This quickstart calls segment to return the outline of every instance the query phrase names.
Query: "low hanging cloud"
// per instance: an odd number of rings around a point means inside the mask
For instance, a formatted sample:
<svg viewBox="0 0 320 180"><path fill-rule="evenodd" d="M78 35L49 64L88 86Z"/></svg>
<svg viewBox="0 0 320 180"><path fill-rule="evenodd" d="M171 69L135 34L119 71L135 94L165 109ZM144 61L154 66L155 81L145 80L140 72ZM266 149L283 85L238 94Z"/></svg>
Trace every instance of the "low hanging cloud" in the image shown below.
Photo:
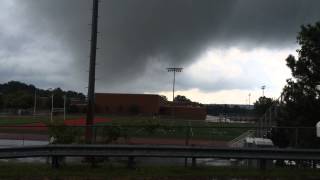
<svg viewBox="0 0 320 180"><path fill-rule="evenodd" d="M187 68L193 66L209 49L229 49L235 47L247 52L253 51L257 48L276 49L296 49L295 40L300 25L318 22L320 15L320 1L316 0L224 0L102 0L100 8L98 64L97 69L97 87L99 91L132 92L161 91L170 89L171 75L166 72L165 67L180 66ZM18 23L23 22L20 31L15 32L16 39L6 35L0 34L1 49L15 54L1 53L11 57L10 61L15 61L13 57L23 57L26 53L26 49L35 48L31 51L43 57L43 62L52 62L49 67L44 63L43 67L32 71L36 73L40 71L41 78L36 79L38 84L58 84L68 87L83 90L87 83L90 27L92 0L12 0L10 7L18 12L13 19ZM243 83L239 83L239 78L233 77L225 79L222 76L214 81L206 81L202 83L201 77L185 75L179 81L178 86L183 89L189 89L196 88L205 90L240 89L251 88L259 82L240 77ZM42 80L46 73L41 71L49 71L48 79ZM231 72L233 67L229 67L227 62L224 67ZM7 19L10 27L15 22ZM236 69L245 67L237 65ZM18 46L23 43L24 49ZM35 59L30 55L27 59ZM207 83L214 83L213 87ZM16 47L14 52L11 47ZM29 77L34 79L36 75ZM32 64L37 63L30 60Z"/></svg>

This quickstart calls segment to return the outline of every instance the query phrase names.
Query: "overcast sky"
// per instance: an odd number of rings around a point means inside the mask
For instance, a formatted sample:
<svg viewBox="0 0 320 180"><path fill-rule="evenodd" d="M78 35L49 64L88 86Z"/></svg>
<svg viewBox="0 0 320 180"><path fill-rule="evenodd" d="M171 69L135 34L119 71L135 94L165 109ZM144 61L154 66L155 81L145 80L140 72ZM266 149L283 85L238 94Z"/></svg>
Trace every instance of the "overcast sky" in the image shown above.
<svg viewBox="0 0 320 180"><path fill-rule="evenodd" d="M290 78L291 74L285 63L285 58L290 54L296 55L296 36L302 24L314 23L320 19L320 0L159 0L102 0L100 8L99 40L96 91L114 93L159 93L167 96L171 101L172 79L172 74L165 71L167 67L184 67L184 72L177 74L176 89L178 94L186 95L193 100L205 103L248 103L248 94L251 93L251 103L262 94L260 86L267 85L266 95L275 98L279 96L287 78ZM91 0L0 0L0 83L16 80L34 84L42 88L59 87L86 93L88 75L91 8Z"/></svg>

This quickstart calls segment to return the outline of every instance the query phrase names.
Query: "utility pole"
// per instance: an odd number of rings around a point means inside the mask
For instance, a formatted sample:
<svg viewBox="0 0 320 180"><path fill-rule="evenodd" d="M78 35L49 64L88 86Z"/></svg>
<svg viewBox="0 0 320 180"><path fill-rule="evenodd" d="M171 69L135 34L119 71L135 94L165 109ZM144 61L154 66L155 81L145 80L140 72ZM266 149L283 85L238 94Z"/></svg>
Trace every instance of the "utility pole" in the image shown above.
<svg viewBox="0 0 320 180"><path fill-rule="evenodd" d="M251 94L250 92L248 96L249 100L248 98L249 102L248 100L249 106L251 105L251 100L250 102L251 98Z"/></svg>
<svg viewBox="0 0 320 180"><path fill-rule="evenodd" d="M264 91L266 88L266 86L264 85L261 87L262 91L262 97L264 97Z"/></svg>
<svg viewBox="0 0 320 180"><path fill-rule="evenodd" d="M92 138L93 130L92 132L92 127L94 119L95 113L95 78L96 58L97 44L98 24L99 4L99 0L93 0L93 9L92 20L91 35L90 56L90 63L88 88L87 107L86 128L86 143L91 144L93 139Z"/></svg>

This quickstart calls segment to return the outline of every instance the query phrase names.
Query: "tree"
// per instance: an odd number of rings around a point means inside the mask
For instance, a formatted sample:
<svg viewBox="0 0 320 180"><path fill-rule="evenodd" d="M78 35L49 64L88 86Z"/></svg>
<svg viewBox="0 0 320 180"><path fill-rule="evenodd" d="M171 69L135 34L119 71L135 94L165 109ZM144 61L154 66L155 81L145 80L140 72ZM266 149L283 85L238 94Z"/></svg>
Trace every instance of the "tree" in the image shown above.
<svg viewBox="0 0 320 180"><path fill-rule="evenodd" d="M165 102L169 101L168 100L166 96L162 95L160 95L160 98Z"/></svg>
<svg viewBox="0 0 320 180"><path fill-rule="evenodd" d="M28 85L24 83L16 81L11 81L4 84L0 84L0 108L19 109L31 109L34 105L34 99L35 91L37 94L37 100L44 103L38 103L40 104L44 104L45 107L40 107L47 109L51 107L51 99L52 91L39 89L32 85ZM85 96L81 93L70 91L64 92L62 89L58 88L53 91L54 95L54 101L55 107L63 107L64 103L64 95L67 95L68 99L75 98L85 101ZM67 99L67 108L71 101Z"/></svg>
<svg viewBox="0 0 320 180"><path fill-rule="evenodd" d="M0 93L0 111L4 106L4 102L2 93Z"/></svg>
<svg viewBox="0 0 320 180"><path fill-rule="evenodd" d="M261 116L276 102L271 98L268 98L264 96L262 97L260 97L254 104L254 111L256 115Z"/></svg>
<svg viewBox="0 0 320 180"><path fill-rule="evenodd" d="M63 89L57 88L55 89L54 89L52 93L53 93L54 97L54 107L59 108L60 108L64 107L64 100L65 92L63 91L61 90Z"/></svg>
<svg viewBox="0 0 320 180"><path fill-rule="evenodd" d="M138 115L140 112L140 107L138 105L134 104L129 107L129 112L133 115Z"/></svg>
<svg viewBox="0 0 320 180"><path fill-rule="evenodd" d="M180 95L177 95L174 99L175 102L187 103L191 103L192 101L184 96Z"/></svg>
<svg viewBox="0 0 320 180"><path fill-rule="evenodd" d="M33 96L32 98L31 94L26 93L23 91L17 91L6 95L6 107L8 108L25 109L33 107Z"/></svg>
<svg viewBox="0 0 320 180"><path fill-rule="evenodd" d="M288 126L301 127L303 126L314 127L319 120L320 116L320 92L317 87L320 83L320 21L317 24L302 26L297 38L297 41L301 48L297 50L298 54L298 59L291 55L286 59L287 65L291 70L293 78L287 80L287 84L284 88L282 93L283 97L282 107L278 121L277 120L278 126ZM298 146L308 148L319 147L320 141L315 136L315 132L310 130L304 131L300 130L298 137ZM294 140L294 136L288 136L291 145Z"/></svg>

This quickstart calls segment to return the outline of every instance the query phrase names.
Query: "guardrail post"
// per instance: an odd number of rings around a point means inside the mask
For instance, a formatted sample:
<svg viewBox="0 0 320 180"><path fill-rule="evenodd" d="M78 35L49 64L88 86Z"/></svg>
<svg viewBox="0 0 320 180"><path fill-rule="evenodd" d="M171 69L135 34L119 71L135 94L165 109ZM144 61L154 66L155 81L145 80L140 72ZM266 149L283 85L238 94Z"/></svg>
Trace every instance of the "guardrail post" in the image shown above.
<svg viewBox="0 0 320 180"><path fill-rule="evenodd" d="M266 169L266 160L264 159L260 159L259 162L260 170L265 171Z"/></svg>
<svg viewBox="0 0 320 180"><path fill-rule="evenodd" d="M134 159L134 157L133 156L129 156L128 158L128 162L127 167L129 169L133 169L135 164Z"/></svg>
<svg viewBox="0 0 320 180"><path fill-rule="evenodd" d="M52 156L51 160L52 158L52 168L57 169L59 168L59 158L56 156Z"/></svg>
<svg viewBox="0 0 320 180"><path fill-rule="evenodd" d="M196 167L196 158L194 156L192 159L192 167Z"/></svg>

